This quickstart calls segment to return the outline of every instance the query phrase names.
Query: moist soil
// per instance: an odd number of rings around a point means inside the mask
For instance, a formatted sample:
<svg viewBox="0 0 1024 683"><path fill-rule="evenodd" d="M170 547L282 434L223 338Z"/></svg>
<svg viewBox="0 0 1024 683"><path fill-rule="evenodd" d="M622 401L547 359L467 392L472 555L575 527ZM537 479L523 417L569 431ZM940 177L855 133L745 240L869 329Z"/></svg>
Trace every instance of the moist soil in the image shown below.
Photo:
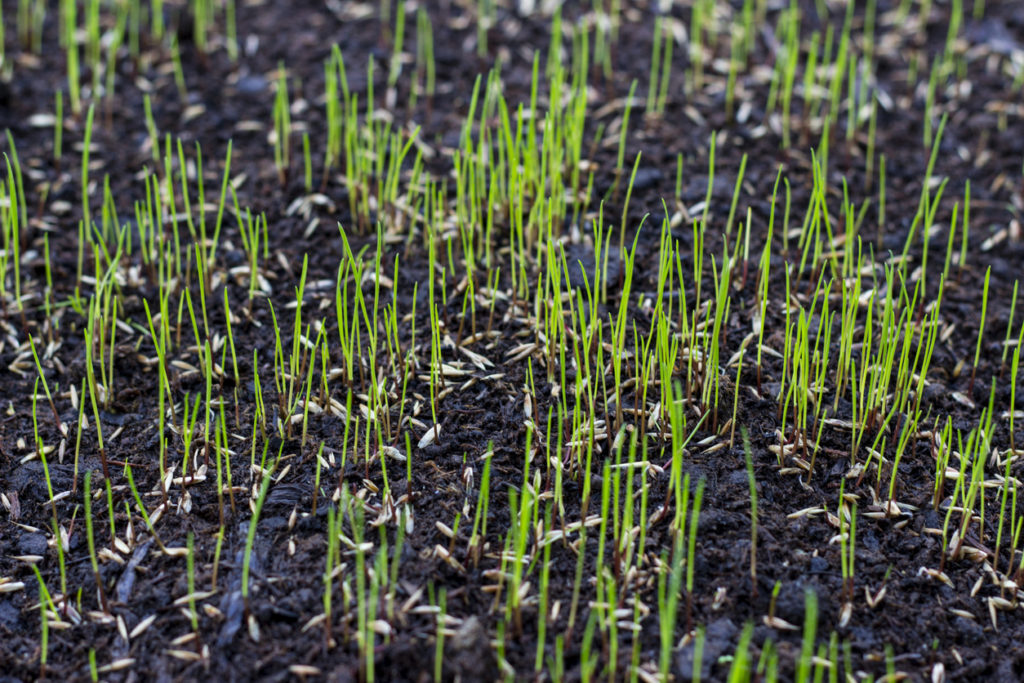
<svg viewBox="0 0 1024 683"><path fill-rule="evenodd" d="M205 483L173 487L172 505L157 524L163 545L180 548L194 535L196 591L218 590L199 600L196 634L179 599L190 592L185 558L161 553L136 510L122 468L128 462L150 509L159 502L156 379L144 305L160 295L149 281L124 284L122 319L138 327L117 337L112 398L101 414L117 532L133 524L132 546L98 563L110 615L101 619L84 525L84 474L92 471L94 528L99 546L111 546L101 461L93 428L86 428L75 467L78 413L68 391L86 378L84 319L66 306L48 320L39 293L47 285L42 235L47 234L54 302L75 293L84 116L66 115L63 159L55 163L53 130L32 117L53 111L55 91L67 88L55 6L48 9L39 54L24 50L9 27L6 58L14 67L0 86L0 127L10 130L23 170L31 231L22 249L22 278L33 297L22 312L5 301L0 430L0 575L26 587L0 594L0 657L3 680L88 679L91 649L99 666L131 660L123 669L101 672L102 680L286 679L306 676L344 682L368 676L354 615L335 592L334 648L327 648L323 626L303 627L322 612L328 509L332 493L343 483L383 513L384 476L331 413L310 416L308 438L254 433L253 349L258 350L264 384L271 382L275 322L267 305L248 306L246 285L225 279L231 307L241 381L217 380L213 393L225 397L233 435L234 507L221 511L210 468ZM943 508L933 508L935 457L923 439L905 452L894 482L899 512L884 514L891 463L863 478L850 476L850 431L828 427L810 472L779 464L779 358L767 356L759 373L748 363L741 374L736 423L747 428L756 487L756 577L751 576L751 495L742 440L703 425L688 447L682 470L705 487L697 535L692 594L683 592L670 672L679 681L693 678L695 651L689 628L704 627L702 680L724 680L744 624L751 621L753 661L771 640L785 680L795 675L808 588L818 595L818 643L827 646L832 633L855 678L899 674L918 680L1020 680L1024 675L1024 617L1012 589L992 585L983 564L992 562L998 488L990 492L983 536L973 527L970 556L943 560ZM116 96L96 104L90 178L108 183L123 223L143 194L140 170L153 166L142 97L148 92L157 129L180 139L189 156L201 143L209 200L215 202L229 139L240 204L267 216L270 258L261 265L286 336L304 259L307 270L306 323L324 317L331 342L338 338L333 310L315 311L321 298L331 301L343 247L335 225L343 225L354 252L377 241L350 212L345 182L313 153L313 193L303 185L300 130L308 133L311 150L325 149L323 65L334 43L342 48L353 92L367 92L367 63L374 60L379 108L438 152L425 165L438 178L453 172L452 160L477 78L499 61L507 101L529 103L533 50L548 50L551 18L498 3L485 54L478 55L474 5L426 2L434 31L438 92L408 108L411 65L398 80L393 105L384 100L391 46L376 3L295 1L238 4L239 59L232 61L222 47L200 52L186 11L168 3L168 26L178 40L187 98L178 93L166 44L142 42L142 59L119 64ZM539 606L528 600L510 632L500 633L505 600L493 592L510 523L510 496L523 486L526 402L542 417L553 407L552 386L537 368L530 396L526 363L508 359L535 336L522 307L505 298L495 306L488 343L473 347L496 366L461 377L438 407L439 439L415 450L408 480L397 462L388 470L391 499L412 510L391 605L382 600L372 658L378 680L431 680L435 670L437 615L421 606L445 589L448 618L441 677L465 681L534 678ZM969 179L972 193L967 260L956 264L943 294L942 319L951 328L936 349L921 405L965 433L977 425L992 384L998 414L1009 408L1011 387L1002 349L1024 252L1020 239L1024 137L1021 94L995 65L1024 49L1024 18L1012 2L989 2L983 20L969 19L961 32L969 57L958 90L941 94L940 107L948 116L932 177L949 179L935 222L945 226ZM641 156L628 209L628 224L658 226L668 213L705 201L710 136L718 131L710 213L723 227L743 155L748 155L737 215L751 208L751 254L761 254L778 166L790 180L794 216L811 198L811 149L820 141L795 104L792 147L785 149L763 112L771 82L754 69L738 78L735 117L725 113L726 71L708 60L705 87L683 94L688 58L679 48L664 113L645 112L641 96L629 122L627 160ZM875 72L888 105L879 108L875 146L887 163L885 220L879 221L876 164L869 178L866 128L832 135L830 184L835 200L846 185L870 229L864 245L881 262L900 254L914 219L930 152L922 144L924 85L906 83L911 61L928 64L943 48L950 9L937 2L925 27L898 24L895 4L879 0ZM547 628L543 674L554 679L555 636L563 638L564 678L578 679L598 553L595 530L584 551L579 615L569 627L578 556L569 542L551 544ZM607 73L594 69L591 112L646 88L656 7L628 3ZM641 600L636 634L620 629L616 678L625 677L634 647L641 662L658 661L657 581L638 580L624 605L628 621ZM48 475L63 531L69 602L82 617L49 631L44 666L35 565L52 593L60 587ZM427 253L419 241L387 240L382 263L401 257L398 310L412 311L414 283L418 283L417 329L427 330ZM254 481L248 453L266 448L292 467L269 487L252 543L249 598L240 595ZM292 79L293 162L282 184L270 145L276 70L283 63ZM853 601L845 595L834 514L841 487L859 500ZM24 346L29 334L48 348L43 363L60 421L70 429L63 453L36 458L31 394L36 390L40 440L56 446L62 438ZM749 333L758 298L755 261L736 291L722 337L729 357ZM625 193L615 191L616 134L593 148L594 196L608 196L606 215L621 216ZM485 453L492 461L486 537L478 562L466 552ZM654 436L648 445L648 515L669 500L669 456ZM658 229L639 229L633 293L657 288ZM600 497L583 509L583 475L565 476L563 523L600 513ZM774 65L778 3L769 3L765 27L755 38L751 65ZM247 263L235 221L228 220L215 262L222 271ZM648 568L672 549L667 518L648 523L644 553ZM206 391L201 374L176 367L170 380L178 402ZM770 299L784 297L786 265L800 256L774 248ZM782 349L786 318L783 306L769 306L764 344ZM458 296L439 310L448 334L470 336ZM586 140L623 115L621 105L588 117ZM719 427L730 417L737 378L730 369L720 399ZM813 3L804 3L804 33L827 30ZM817 273L792 282L794 295L808 305ZM631 302L628 314L642 334L650 324L650 309ZM1012 443L1008 420L999 417L991 440L1004 450ZM590 484L599 492L610 436L595 460ZM672 235L692 251L693 233L686 218ZM209 327L225 330L223 306L209 305ZM586 20L589 8L566 6L563 23ZM705 235L706 253L722 253L719 228ZM687 25L691 9L674 5L667 15ZM980 360L971 380L975 341L984 321ZM409 392L429 397L429 383L416 377ZM932 246L936 262L944 257L945 228ZM986 318L979 303L987 271L990 275ZM181 463L180 438L172 438L168 458ZM469 509L451 540L441 531ZM617 283L611 283L607 310L618 310ZM840 400L834 419L850 419L849 403ZM382 526L391 548L397 543L394 522ZM324 463L317 490L315 462L322 442ZM216 578L213 560L222 523L224 532ZM991 608L993 596L1014 602L1010 609ZM929 279L925 300L935 299L939 282ZM4 17L16 17L17 3L4 1ZM676 159L686 163L676 196ZM844 12L831 6L831 22L840 27ZM408 344L412 325L404 319L399 334ZM457 564L438 557L437 546L449 549ZM511 671L499 667L498 640ZM999 563L1014 561L1004 543ZM908 257L922 258L918 239ZM449 346L447 360L465 360Z"/></svg>

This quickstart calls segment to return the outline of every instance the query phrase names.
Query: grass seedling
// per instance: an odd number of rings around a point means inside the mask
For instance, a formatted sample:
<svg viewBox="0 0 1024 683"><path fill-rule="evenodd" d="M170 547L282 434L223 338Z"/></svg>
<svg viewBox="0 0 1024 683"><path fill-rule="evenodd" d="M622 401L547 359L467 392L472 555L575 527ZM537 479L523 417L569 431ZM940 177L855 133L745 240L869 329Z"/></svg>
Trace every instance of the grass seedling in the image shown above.
<svg viewBox="0 0 1024 683"><path fill-rule="evenodd" d="M1016 455L1017 451L1015 444L1016 391L1018 376L1019 364L1022 348L1024 345L1024 324L1022 324L1015 346L1013 360L1011 365L1010 380L1009 434L1011 455Z"/></svg>
<svg viewBox="0 0 1024 683"><path fill-rule="evenodd" d="M417 96L422 93L428 98L428 107L432 107L436 86L436 70L434 57L433 30L429 16L425 8L420 7L417 12L416 51L416 60L413 81L416 85L410 94L409 109L415 108Z"/></svg>
<svg viewBox="0 0 1024 683"><path fill-rule="evenodd" d="M616 166L615 167L615 181L612 192L616 195L619 182L623 173L626 148L626 140L628 129L629 121L634 95L638 82L634 79L631 83L630 88L625 103L619 135L619 141Z"/></svg>
<svg viewBox="0 0 1024 683"><path fill-rule="evenodd" d="M684 557L683 546L678 535L677 540L673 547L671 563L667 563L668 557L667 553L663 552L661 558L662 567L667 567L668 571L661 571L658 576L658 590L660 643L659 670L660 675L667 680L668 673L674 644L674 639L679 593L682 582Z"/></svg>
<svg viewBox="0 0 1024 683"><path fill-rule="evenodd" d="M77 3L72 0L62 0L60 13L63 18L63 27L62 44L65 49L66 57L67 82L70 101L73 114L77 117L81 111L79 51L76 35L77 28L76 7Z"/></svg>
<svg viewBox="0 0 1024 683"><path fill-rule="evenodd" d="M60 419L59 414L54 403L52 395L49 386L42 368L32 335L30 333L29 338L29 344L32 355L38 374L39 379L42 383L48 403L51 409L58 431L66 438L67 436L67 429ZM32 399L35 400L35 395Z"/></svg>
<svg viewBox="0 0 1024 683"><path fill-rule="evenodd" d="M734 655L727 680L730 683L744 683L750 680L751 674L751 660L749 648L753 633L753 623L747 622L744 626Z"/></svg>
<svg viewBox="0 0 1024 683"><path fill-rule="evenodd" d="M32 569L35 574L39 588L39 602L41 637L40 642L40 668L39 677L41 681L45 679L49 647L48 636L49 638L49 622L47 614L47 605L55 613L57 611L41 573L36 564L31 564Z"/></svg>
<svg viewBox="0 0 1024 683"><path fill-rule="evenodd" d="M160 160L160 153L159 134L152 111L151 101L148 93L146 93L143 100L146 128L149 135L149 144L154 163L159 164Z"/></svg>
<svg viewBox="0 0 1024 683"><path fill-rule="evenodd" d="M268 471L264 471L257 498L252 509L252 516L249 521L243 558L241 589L242 596L248 613L249 607L249 577L253 548L256 532L256 528L262 507L271 483L273 468ZM264 455L267 449L264 448Z"/></svg>
<svg viewBox="0 0 1024 683"><path fill-rule="evenodd" d="M232 61L237 61L238 57L237 18L237 14L235 0L227 0L225 8L225 33L227 54Z"/></svg>
<svg viewBox="0 0 1024 683"><path fill-rule="evenodd" d="M328 507L327 524L327 543L325 571L323 575L324 591L322 600L324 611L324 632L325 646L327 650L332 649L336 643L332 633L333 616L332 611L332 596L338 550L339 530L336 526L338 522L335 508L332 504Z"/></svg>
<svg viewBox="0 0 1024 683"><path fill-rule="evenodd" d="M817 630L817 616L818 602L817 595L812 588L808 587L805 590L805 611L803 631L803 637L801 643L800 655L797 663L795 680L799 683L806 683L810 678L814 652L814 648Z"/></svg>
<svg viewBox="0 0 1024 683"><path fill-rule="evenodd" d="M751 535L750 558L751 600L756 599L757 593L757 579L756 562L758 511L757 502L757 488L753 465L749 434L745 426L741 430L746 462L746 466L751 502Z"/></svg>
<svg viewBox="0 0 1024 683"><path fill-rule="evenodd" d="M963 207L960 250L958 264L958 283L967 264L967 254L970 220L970 211L971 189L969 178L965 183Z"/></svg>
<svg viewBox="0 0 1024 683"><path fill-rule="evenodd" d="M0 256L0 295L4 300L4 307L7 307L7 274L8 264L13 265L14 295L15 309L24 316L24 305L21 294L21 242L23 238L22 232L27 228L27 218L25 212L25 197L22 185L21 172L16 152L13 147L13 142L8 131L8 143L12 145L11 157L5 154L5 162L7 170L7 187L0 186L0 198L6 199L7 211L0 213L3 237L3 252Z"/></svg>
<svg viewBox="0 0 1024 683"><path fill-rule="evenodd" d="M725 112L726 120L730 122L734 122L735 108L734 104L738 71L741 65L744 40L735 29L730 32L730 51L728 63L728 72L726 84L726 91Z"/></svg>
<svg viewBox="0 0 1024 683"><path fill-rule="evenodd" d="M189 598L188 602L191 626L198 640L199 633L198 614L196 609L195 598L195 585L194 534L188 531L186 545L187 550L186 559L187 589Z"/></svg>
<svg viewBox="0 0 1024 683"><path fill-rule="evenodd" d="M94 112L94 105L91 104L87 112L84 132L81 171L82 224L80 229L84 232L79 238L77 282L81 283L84 257L84 235L90 235L92 230L91 217L89 202L89 162Z"/></svg>
<svg viewBox="0 0 1024 683"><path fill-rule="evenodd" d="M797 9L795 0L791 0L790 9L788 15L787 30L784 48L785 59L782 74L782 103L783 107L782 116L782 147L787 150L790 146L791 109L792 95L795 83L799 58L799 45L800 15Z"/></svg>
<svg viewBox="0 0 1024 683"><path fill-rule="evenodd" d="M97 435L97 442L100 455L104 478L109 480L109 472L107 464L106 451L104 445L99 410L99 403L97 399L97 384L92 360L93 338L88 328L85 332L86 362L86 377ZM81 429L81 420L78 427Z"/></svg>
<svg viewBox="0 0 1024 683"><path fill-rule="evenodd" d="M691 680L695 683L700 683L702 675L703 658L706 635L706 629L703 625L697 628L694 638L694 650L693 665L691 671Z"/></svg>
<svg viewBox="0 0 1024 683"><path fill-rule="evenodd" d="M161 551L167 553L167 549L156 530L139 493L134 482L131 466L126 466L124 472L136 504L146 526L153 535L154 540Z"/></svg>
<svg viewBox="0 0 1024 683"><path fill-rule="evenodd" d="M1019 280L1015 280L1011 300L1009 316L1006 327L1006 333L1002 345L1003 348L1000 361L1000 371L999 375L1002 379L1006 369L1006 358L1010 348L1013 344L1011 337L1015 318L1019 284Z"/></svg>
<svg viewBox="0 0 1024 683"><path fill-rule="evenodd" d="M288 90L287 73L283 64L279 62L277 85L273 108L274 134L274 160L281 185L286 185L288 178L288 172L290 165L290 149L291 117Z"/></svg>
<svg viewBox="0 0 1024 683"><path fill-rule="evenodd" d="M673 36L664 28L662 16L655 17L652 45L651 63L646 104L646 109L649 114L659 115L663 113L667 96L671 66L673 43Z"/></svg>
<svg viewBox="0 0 1024 683"><path fill-rule="evenodd" d="M308 132L304 131L302 136L304 177L304 186L307 193L312 191L313 176L311 159L310 144Z"/></svg>
<svg viewBox="0 0 1024 683"><path fill-rule="evenodd" d="M534 672L539 674L543 667L548 619L548 605L551 553L551 543L545 543L542 556L538 610L537 641L534 663ZM545 528L550 528L552 519L552 508L550 501L546 507L545 520Z"/></svg>
<svg viewBox="0 0 1024 683"><path fill-rule="evenodd" d="M970 378L967 391L968 396L972 396L978 363L979 362L988 304L989 286L991 271L991 266L986 271L982 294L981 312L975 351Z"/></svg>
<svg viewBox="0 0 1024 683"><path fill-rule="evenodd" d="M841 484L839 507L837 511L840 527L840 559L845 599L847 603L851 603L854 596L854 569L856 542L856 522L857 506L854 501L851 512L847 510L844 492L845 479ZM892 470L896 471L897 466L895 463Z"/></svg>
<svg viewBox="0 0 1024 683"><path fill-rule="evenodd" d="M61 163L64 125L63 118L63 90L57 90L55 97L54 139L53 144L53 153L55 165L59 168Z"/></svg>
<svg viewBox="0 0 1024 683"><path fill-rule="evenodd" d="M686 610L687 618L687 631L692 630L693 594L696 553L696 544L700 512L705 484L704 479L700 479L694 496L690 518L689 531L687 538L686 588L687 604Z"/></svg>
<svg viewBox="0 0 1024 683"><path fill-rule="evenodd" d="M100 575L93 533L93 520L91 506L91 471L87 471L84 480L84 511L90 562L96 586L98 598L101 608L105 614L110 614L102 580Z"/></svg>
<svg viewBox="0 0 1024 683"><path fill-rule="evenodd" d="M491 444L483 457L485 460L478 493L478 499L475 511L473 525L467 550L467 557L472 560L474 568L478 565L482 551L481 542L486 535L487 523L487 513L490 496L490 481L493 450Z"/></svg>
<svg viewBox="0 0 1024 683"><path fill-rule="evenodd" d="M392 52L389 64L387 83L387 87L389 91L393 90L401 73L402 53L403 48L405 23L407 10L406 9L404 0L399 0L398 6L395 13L395 26L392 43ZM389 98L393 98L393 95L389 94Z"/></svg>
<svg viewBox="0 0 1024 683"><path fill-rule="evenodd" d="M446 613L446 604L447 590L443 586L439 591L436 605L438 609L437 611L435 640L434 667L434 679L436 683L439 683L442 679L444 657L444 646L445 640L444 621Z"/></svg>
<svg viewBox="0 0 1024 683"><path fill-rule="evenodd" d="M171 40L170 47L170 52L175 85L176 85L180 99L183 103L188 101L188 91L182 66L178 36L174 35Z"/></svg>

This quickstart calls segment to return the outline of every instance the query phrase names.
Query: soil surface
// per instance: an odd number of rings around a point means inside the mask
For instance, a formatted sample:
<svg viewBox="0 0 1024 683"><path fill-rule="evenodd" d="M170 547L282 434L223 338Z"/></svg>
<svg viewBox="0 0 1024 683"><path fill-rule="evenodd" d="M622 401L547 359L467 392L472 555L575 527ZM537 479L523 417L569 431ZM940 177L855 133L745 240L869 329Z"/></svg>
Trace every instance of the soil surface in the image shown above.
<svg viewBox="0 0 1024 683"><path fill-rule="evenodd" d="M325 65L338 45L354 92L405 142L416 132L423 174L457 185L456 154L469 114L478 129L501 120L497 110L482 119L473 84L500 63L501 93L510 107L530 107L535 50L542 75L552 42L550 3L483 3L493 17L480 33L477 2L408 2L401 70L389 85L397 2L238 2L236 59L230 54L221 2L203 50L191 9L165 1L166 36L140 30L138 56L119 51L112 96L94 90L83 66L83 110L72 112L58 7L47 2L37 51L18 33L19 2L3 0L6 27L0 98L3 151L20 162L26 223L19 226L20 302L9 260L3 296L0 389L0 680L89 679L91 657L101 680L463 680L658 679L661 647L658 574L674 550L670 418L654 414L661 378L641 392L632 329L643 344L654 324L663 220L680 251L685 297L714 307L715 271L751 222L720 336L720 385L714 411L693 398L684 407L692 438L678 459L693 496L703 481L690 589L681 588L668 672L675 679L726 680L748 623L754 679L764 675L772 657L783 681L798 676L808 590L817 596L816 654L827 680L1024 680L1024 605L1018 601L1021 468L1011 427L1014 343L1024 314L1015 306L1024 208L1024 16L1015 2L987 2L979 19L968 4L955 43L956 65L930 96L928 76L946 48L950 2L901 15L901 3L877 0L869 99L849 136L845 108L834 131L795 93L789 146L784 146L779 105L768 113L787 3L763 2L745 63L731 79L729 30L745 3L713 3L718 39L701 45L703 81L695 88L691 3L623 3L607 67L592 62L583 143L592 200L557 226L569 260L594 277L593 230L601 200L614 251L623 222L627 248L636 238L626 310L629 355L616 386L608 344L630 267L617 251L610 258L601 340L584 352L601 378L590 469L573 468L573 418L559 414L559 391L574 392L580 361L551 363L534 301L517 296L508 211L496 211L494 284L486 268L467 284L463 248L454 238L429 263L422 206L396 212L375 194L365 215L341 164L326 169ZM940 333L919 391L921 421L895 461L906 415L885 426L875 417L855 449L850 426L859 420L847 389L837 400L830 370L819 423L797 436L791 412L783 423L786 331L803 310L816 331L823 318L815 287L823 273L848 282L858 276L801 263L822 139L829 140L826 218L839 235L859 223L863 291L884 287L886 270L908 260L907 296L920 281L918 325L941 294ZM362 249L371 274L343 280L364 293L368 315L397 309L395 354L381 342L373 365L364 352L348 376L334 303L340 262ZM189 174L191 210L176 189L182 277L162 279L144 258L146 179L179 167L178 140ZM963 517L957 475L949 472L936 491L936 441L949 417L959 455L988 415L992 425L967 535L956 540ZM85 337L102 241L114 250L121 225L136 247L115 259L116 335L102 366ZM298 287L302 286L301 333L315 344L322 323L327 358L300 342L293 375L311 371L310 413L292 422L275 379L275 358L292 352ZM199 274L190 211L214 231L228 145L240 217L230 197L209 272ZM671 27L674 50L663 112L646 110L655 21ZM845 5L799 1L801 40L841 35ZM283 173L274 164L275 95L281 67L288 73L292 158ZM146 311L159 311L167 292L169 422L160 422L162 384ZM259 296L250 299L248 243L239 228L246 211L266 218ZM366 430L375 371L393 395L385 449ZM432 417L430 278L434 270L444 378ZM419 7L432 25L436 91L427 95L417 65ZM779 169L789 185L779 191L763 321L758 270ZM91 217L103 238L83 239L83 143L90 104L94 105L88 174ZM570 3L560 17L565 64L573 58L572 26L599 21L589 3ZM961 221L970 182L969 230L961 260L961 230L955 233L949 279L939 282L955 204ZM519 607L508 607L517 532L527 537ZM916 217L925 182L934 196L945 179L925 243ZM635 467L624 467L613 424L640 438ZM841 536L856 515L853 581L844 580ZM173 164L155 160L146 102L161 143L173 140ZM64 106L62 156L56 159L53 111L58 90ZM96 401L89 396L89 364L113 377ZM805 50L795 77L797 91L829 88L831 74L805 85ZM389 374L408 352L416 360L406 388ZM617 546L628 523L643 531L627 559ZM324 573L333 546L338 559L326 618ZM851 34L862 55L866 17L858 2ZM208 387L201 348L208 338L218 369ZM534 253L523 267L532 291L542 278ZM180 424L199 409L188 453ZM335 547L327 539L335 512L346 515ZM238 377L233 372L223 297L227 296ZM587 283L573 272L568 282L582 307ZM483 499L485 531L474 552L473 529ZM753 507L743 435L747 433L757 501ZM616 171L620 128L626 125L625 167ZM540 500L523 522L517 516L525 494ZM113 32L117 17L104 3L100 30ZM542 120L551 104L544 86L533 115ZM739 173L743 173L732 229L727 222ZM706 254L699 289L692 275L697 253ZM710 140L715 133L715 180L709 193ZM601 493L622 491L613 516ZM313 153L307 188L302 136ZM161 439L171 483L161 484ZM820 344L839 358L839 335ZM414 171L411 155L403 164L403 189ZM205 207L197 198L200 148ZM923 143L928 118L938 153ZM760 325L767 352L755 363ZM670 376L688 382L683 361ZM481 294L464 306L467 285ZM912 273L928 258L927 278ZM884 155L884 214L879 190Z"/></svg>

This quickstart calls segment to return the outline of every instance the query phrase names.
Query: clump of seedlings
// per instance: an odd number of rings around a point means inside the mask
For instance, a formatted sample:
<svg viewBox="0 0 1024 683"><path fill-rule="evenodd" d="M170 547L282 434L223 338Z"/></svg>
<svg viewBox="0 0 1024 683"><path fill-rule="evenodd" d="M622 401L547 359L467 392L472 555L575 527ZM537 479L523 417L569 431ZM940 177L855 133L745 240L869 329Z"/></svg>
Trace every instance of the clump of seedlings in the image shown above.
<svg viewBox="0 0 1024 683"><path fill-rule="evenodd" d="M399 0L286 9L227 0L24 2L0 17L0 97L12 82L45 109L17 122L8 114L0 190L0 352L7 367L0 444L0 610L13 675L89 677L238 675L262 676L392 678L417 669L425 680L891 680L973 675L943 618L971 624L997 650L1020 638L1024 548L1016 401L1024 326L1016 317L1024 168L1019 168L1024 49L1002 37L1013 11L964 3L694 2L551 7L483 1L449 9ZM337 28L338 44L310 46L294 27L310 16ZM977 76L1006 83L999 100L971 96ZM861 641L862 627L903 650ZM941 625L919 637L920 620Z"/></svg>

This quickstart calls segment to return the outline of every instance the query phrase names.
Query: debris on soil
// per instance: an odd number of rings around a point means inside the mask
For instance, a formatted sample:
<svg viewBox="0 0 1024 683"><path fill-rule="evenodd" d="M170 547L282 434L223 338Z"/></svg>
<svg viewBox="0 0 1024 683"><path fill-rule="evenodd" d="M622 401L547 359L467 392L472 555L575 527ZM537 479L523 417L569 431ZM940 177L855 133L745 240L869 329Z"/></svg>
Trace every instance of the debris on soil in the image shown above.
<svg viewBox="0 0 1024 683"><path fill-rule="evenodd" d="M81 3L2 0L0 26L0 384L0 657L8 680L644 680L1017 680L1024 676L1024 552L1019 365L1024 333L1019 287L1024 207L1024 24L1016 2L663 1L626 3L188 0Z"/></svg>

